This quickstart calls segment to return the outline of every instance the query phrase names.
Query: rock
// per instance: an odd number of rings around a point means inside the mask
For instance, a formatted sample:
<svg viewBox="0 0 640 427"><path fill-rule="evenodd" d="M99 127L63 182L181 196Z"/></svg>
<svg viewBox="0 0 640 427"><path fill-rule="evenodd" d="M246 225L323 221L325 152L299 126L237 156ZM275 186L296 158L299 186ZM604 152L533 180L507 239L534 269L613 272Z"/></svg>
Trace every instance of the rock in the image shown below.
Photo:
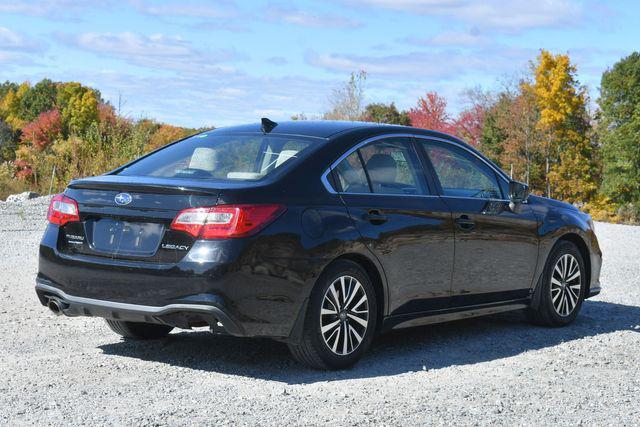
<svg viewBox="0 0 640 427"><path fill-rule="evenodd" d="M41 196L37 193L28 191L22 193L10 195L7 197L6 202L12 203L16 203L23 202L27 200L36 198Z"/></svg>

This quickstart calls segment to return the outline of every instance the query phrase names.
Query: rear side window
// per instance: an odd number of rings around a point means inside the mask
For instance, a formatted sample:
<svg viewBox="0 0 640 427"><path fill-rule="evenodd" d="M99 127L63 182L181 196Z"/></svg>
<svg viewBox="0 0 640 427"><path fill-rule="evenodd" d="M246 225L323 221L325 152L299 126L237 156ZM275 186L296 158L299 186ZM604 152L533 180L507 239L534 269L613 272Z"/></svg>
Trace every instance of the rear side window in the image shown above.
<svg viewBox="0 0 640 427"><path fill-rule="evenodd" d="M348 193L371 193L364 169L358 153L359 152L355 151L338 164L334 171L343 192Z"/></svg>
<svg viewBox="0 0 640 427"><path fill-rule="evenodd" d="M352 153L343 160L333 169L334 175L339 182L343 193L372 193L394 195L420 195L429 194L419 161L409 139L405 138L388 138L368 144Z"/></svg>
<svg viewBox="0 0 640 427"><path fill-rule="evenodd" d="M442 145L427 142L423 144L439 180L444 196L495 199L501 199L501 191L494 171L478 158L453 147L446 147Z"/></svg>
<svg viewBox="0 0 640 427"><path fill-rule="evenodd" d="M245 181L250 180L258 180L277 170L293 163L314 144L313 140L304 138L262 135L218 135L205 133L194 136L160 150L134 163L120 171L118 175L133 176L144 176L168 178L180 178Z"/></svg>
<svg viewBox="0 0 640 427"><path fill-rule="evenodd" d="M389 138L369 144L359 150L374 193L389 194L423 195L427 193L422 170L409 140L405 138Z"/></svg>

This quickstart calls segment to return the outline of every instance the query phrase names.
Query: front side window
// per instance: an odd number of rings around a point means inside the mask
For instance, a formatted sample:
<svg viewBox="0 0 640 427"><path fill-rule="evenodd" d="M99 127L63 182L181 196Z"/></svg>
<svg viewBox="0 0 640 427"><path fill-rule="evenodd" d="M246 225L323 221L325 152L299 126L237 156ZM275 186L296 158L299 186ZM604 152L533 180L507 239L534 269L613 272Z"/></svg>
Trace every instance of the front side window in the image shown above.
<svg viewBox="0 0 640 427"><path fill-rule="evenodd" d="M308 150L313 144L313 140L295 137L260 135L220 135L205 133L191 137L162 149L124 168L117 174L128 176L144 176L166 178L180 178L226 180L258 180L279 169L296 161L303 151Z"/></svg>
<svg viewBox="0 0 640 427"><path fill-rule="evenodd" d="M441 185L444 196L495 199L502 198L501 191L494 171L478 158L470 154L464 153L459 149L429 142L421 142L425 149Z"/></svg>

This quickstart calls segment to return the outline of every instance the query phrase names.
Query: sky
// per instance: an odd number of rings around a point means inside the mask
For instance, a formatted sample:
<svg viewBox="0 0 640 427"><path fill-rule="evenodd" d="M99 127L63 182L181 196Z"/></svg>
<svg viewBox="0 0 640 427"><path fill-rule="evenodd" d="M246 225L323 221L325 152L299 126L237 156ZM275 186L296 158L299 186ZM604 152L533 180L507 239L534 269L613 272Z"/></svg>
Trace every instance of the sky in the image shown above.
<svg viewBox="0 0 640 427"><path fill-rule="evenodd" d="M277 121L301 113L313 118L328 110L330 93L348 79L351 72L367 71L365 102L395 102L399 108L411 108L427 91L436 91L447 98L452 114L465 107L465 91L471 88L495 90L524 72L542 47L556 53L568 53L578 68L578 77L595 101L602 72L640 46L640 2L633 1L513 0L509 1L425 0L308 0L302 1L178 0L157 1L145 0L0 0L0 80L36 82L45 77L58 81L77 81L101 90L103 97L132 119L147 118L188 127L223 126L256 121L265 116Z"/></svg>

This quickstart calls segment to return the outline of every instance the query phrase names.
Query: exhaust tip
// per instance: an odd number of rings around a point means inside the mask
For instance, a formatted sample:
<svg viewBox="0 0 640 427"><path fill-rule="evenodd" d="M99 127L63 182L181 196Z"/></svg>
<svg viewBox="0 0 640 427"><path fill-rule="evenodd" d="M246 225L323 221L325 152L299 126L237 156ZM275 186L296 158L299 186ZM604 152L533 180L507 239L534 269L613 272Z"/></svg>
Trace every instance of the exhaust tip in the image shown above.
<svg viewBox="0 0 640 427"><path fill-rule="evenodd" d="M60 302L54 299L50 299L48 303L48 307L50 311L56 315L61 315L63 310L62 306Z"/></svg>

